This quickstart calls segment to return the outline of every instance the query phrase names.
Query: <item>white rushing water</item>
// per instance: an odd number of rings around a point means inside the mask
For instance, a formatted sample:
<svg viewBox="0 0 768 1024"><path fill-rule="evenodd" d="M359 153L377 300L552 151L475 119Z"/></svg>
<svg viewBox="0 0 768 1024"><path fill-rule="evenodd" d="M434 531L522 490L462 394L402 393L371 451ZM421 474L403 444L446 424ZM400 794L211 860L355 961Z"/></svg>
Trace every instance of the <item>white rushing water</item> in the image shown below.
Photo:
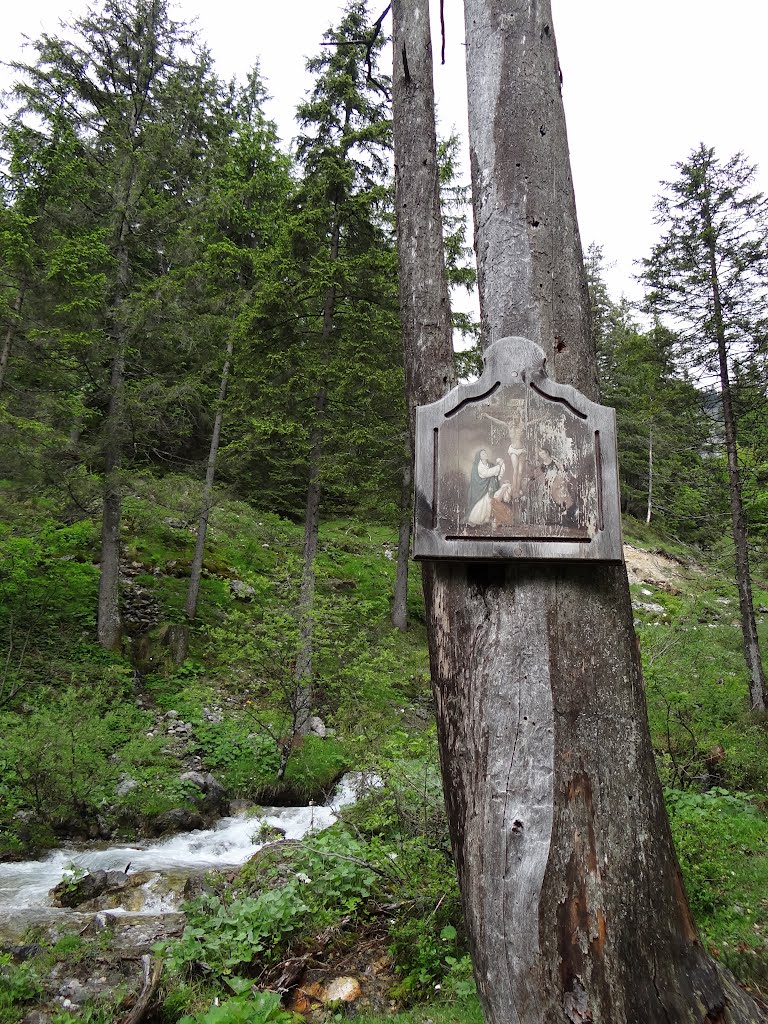
<svg viewBox="0 0 768 1024"><path fill-rule="evenodd" d="M0 918L51 906L49 891L62 880L66 870L73 866L87 870L125 870L130 863L130 871L154 871L160 873L195 873L241 866L264 844L255 839L263 825L274 826L284 832L286 839L301 839L310 832L327 828L336 821L338 808L354 803L358 796L361 783L359 775L344 776L328 805L262 808L260 814L248 817L244 814L221 819L213 828L180 834L159 841L145 841L109 847L96 844L73 844L53 851L43 860L0 864ZM144 913L164 913L174 909L172 903L156 896L148 883Z"/></svg>

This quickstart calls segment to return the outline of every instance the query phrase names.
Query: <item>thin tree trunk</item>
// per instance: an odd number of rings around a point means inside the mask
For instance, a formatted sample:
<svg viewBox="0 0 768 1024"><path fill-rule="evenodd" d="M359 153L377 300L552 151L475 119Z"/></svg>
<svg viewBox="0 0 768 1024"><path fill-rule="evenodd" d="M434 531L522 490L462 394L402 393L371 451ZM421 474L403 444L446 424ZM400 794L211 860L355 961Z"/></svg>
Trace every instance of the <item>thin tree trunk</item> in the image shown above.
<svg viewBox="0 0 768 1024"><path fill-rule="evenodd" d="M650 524L652 516L653 480L653 424L652 422L649 429L648 480L648 489L647 504L646 523Z"/></svg>
<svg viewBox="0 0 768 1024"><path fill-rule="evenodd" d="M488 1024L620 1024L747 1021L763 1020L756 1006L721 975L700 944L682 886L653 758L625 568L612 565L433 563L424 567L429 646L449 821L478 988ZM549 0L465 0L471 155L483 339L524 334L542 346L559 378L596 399L596 375ZM394 101L398 219L401 259L412 259L431 220L411 195L435 155L422 152L432 116L427 0L394 0ZM446 390L448 340L430 350L421 331L404 317L409 401L431 401ZM434 265L404 277L402 305L429 311Z"/></svg>
<svg viewBox="0 0 768 1024"><path fill-rule="evenodd" d="M130 288L130 258L128 250L130 227L129 207L134 173L132 158L126 157L122 172L115 213L116 218L114 248L117 271L110 315L111 321L112 360L108 411L104 427L104 473L100 568L97 621L97 638L102 647L117 651L121 646L122 628L119 605L120 539L122 499L121 471L125 429L124 402L127 328L122 319L122 305ZM130 139L135 135L137 115L134 111Z"/></svg>
<svg viewBox="0 0 768 1024"><path fill-rule="evenodd" d="M294 717L294 734L305 735L310 732L313 693L312 682L314 643L314 604L316 579L315 562L318 544L320 507L322 492L320 470L323 442L323 421L327 393L322 388L315 398L315 420L311 437L310 460L310 472L305 513L302 578L298 611L299 631L299 650L296 661L295 675L296 683Z"/></svg>
<svg viewBox="0 0 768 1024"><path fill-rule="evenodd" d="M190 577L185 606L185 613L188 618L193 620L196 616L205 547L213 490L223 417L234 347L233 339L229 337L227 344L225 360L220 380L220 385L209 452L195 547L190 573Z"/></svg>
<svg viewBox="0 0 768 1024"><path fill-rule="evenodd" d="M299 632L299 651L297 655L295 671L296 686L294 716L294 734L305 735L310 731L312 703L313 645L314 630L315 564L318 543L320 511L322 493L321 464L324 441L324 419L327 395L324 384L316 394L313 426L310 442L309 477L305 514L302 578L298 610ZM336 299L336 286L332 284L326 289L323 309L322 350L324 353L331 340ZM335 209L329 256L331 266L338 260L341 230L338 209Z"/></svg>
<svg viewBox="0 0 768 1024"><path fill-rule="evenodd" d="M13 305L13 315L10 320L7 328L0 353L0 391L2 391L4 384L15 335L15 322L21 311L24 298L25 288L22 284Z"/></svg>
<svg viewBox="0 0 768 1024"><path fill-rule="evenodd" d="M406 393L412 449L416 406L429 403L441 397L455 384L449 290L445 271L436 140L428 0L393 0L394 60L393 124L398 240L400 312L405 351Z"/></svg>
<svg viewBox="0 0 768 1024"><path fill-rule="evenodd" d="M412 462L409 456L403 472L400 509L401 513L398 540L395 589L392 606L391 617L392 624L401 631L407 631L407 600L410 548L411 530Z"/></svg>
<svg viewBox="0 0 768 1024"><path fill-rule="evenodd" d="M119 606L119 578L121 507L122 492L120 474L122 455L123 411L125 359L125 340L122 327L118 327L114 342L115 346L110 381L110 399L105 428L105 457L100 568L98 602L97 637L100 645L110 650L119 650L122 636L122 630Z"/></svg>
<svg viewBox="0 0 768 1024"><path fill-rule="evenodd" d="M736 572L744 652L749 674L750 701L753 710L766 710L768 695L760 651L753 603L747 529L744 513L738 457L736 422L732 398L722 306L717 265L716 241L712 226L709 202L704 202L705 236L708 240L709 269L711 284L718 355L727 457L732 528L735 551Z"/></svg>

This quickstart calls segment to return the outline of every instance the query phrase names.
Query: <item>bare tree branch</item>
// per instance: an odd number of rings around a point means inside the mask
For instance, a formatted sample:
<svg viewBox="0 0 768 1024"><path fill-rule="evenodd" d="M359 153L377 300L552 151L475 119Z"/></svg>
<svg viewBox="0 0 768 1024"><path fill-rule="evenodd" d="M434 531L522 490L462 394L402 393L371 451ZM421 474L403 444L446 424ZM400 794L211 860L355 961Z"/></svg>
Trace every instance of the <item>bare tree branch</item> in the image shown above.
<svg viewBox="0 0 768 1024"><path fill-rule="evenodd" d="M392 6L390 2L372 26L369 36L347 40L331 41L322 41L321 46L334 46L338 47L362 45L366 45L367 82L374 88L381 92L386 98L390 100L390 92L388 88L374 78L372 65L374 44L381 32L384 20L390 11Z"/></svg>

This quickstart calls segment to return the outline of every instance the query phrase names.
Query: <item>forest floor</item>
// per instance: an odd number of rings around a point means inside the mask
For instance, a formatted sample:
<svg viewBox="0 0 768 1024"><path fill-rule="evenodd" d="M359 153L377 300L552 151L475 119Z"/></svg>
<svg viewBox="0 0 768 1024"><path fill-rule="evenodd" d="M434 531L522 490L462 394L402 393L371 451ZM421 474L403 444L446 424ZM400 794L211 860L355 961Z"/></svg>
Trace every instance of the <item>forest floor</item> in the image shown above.
<svg viewBox="0 0 768 1024"><path fill-rule="evenodd" d="M298 633L293 615L300 580L301 528L222 494L212 518L198 621L189 638L189 656L178 666L173 651L183 607L199 491L187 478L136 477L125 505L123 587L127 636L123 654L107 655L93 642L98 524L40 494L25 501L0 489L1 604L6 668L0 696L0 856L21 861L72 839L125 842L215 820L232 800L255 804L317 801L347 769L375 773L381 784L328 831L298 843L268 845L240 870L206 875L190 886L185 919L97 924L85 919L76 931L33 928L0 951L0 1023L123 1022L142 985L142 955L164 963L146 1020L160 1024L289 1021L292 1011L332 1020L341 1012L392 1014L399 1024L479 1022L442 804L418 569L410 573L408 633L390 628L389 609L394 582L396 535L387 527L341 518L323 523L318 561L315 658L318 733L292 749L285 780L276 780L281 741L288 725ZM768 993L768 737L765 720L748 712L735 588L727 572L727 552L717 560L629 521L625 552L643 658L652 738L691 904L707 946L753 990ZM755 589L761 641L767 643L768 592ZM283 986L296 993L287 1010L268 993Z"/></svg>

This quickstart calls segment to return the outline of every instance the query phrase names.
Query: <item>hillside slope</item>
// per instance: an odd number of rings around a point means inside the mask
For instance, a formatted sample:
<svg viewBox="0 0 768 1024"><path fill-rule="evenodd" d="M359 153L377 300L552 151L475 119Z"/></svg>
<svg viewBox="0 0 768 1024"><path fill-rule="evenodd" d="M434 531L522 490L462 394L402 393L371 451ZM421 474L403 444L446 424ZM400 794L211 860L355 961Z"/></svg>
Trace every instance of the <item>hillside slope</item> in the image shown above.
<svg viewBox="0 0 768 1024"><path fill-rule="evenodd" d="M397 1003L418 1001L437 991L465 1001L472 987L441 799L418 571L410 573L410 629L403 635L389 625L397 535L384 526L348 519L327 521L321 529L315 626L316 733L291 747L284 778L279 777L281 747L290 728L301 546L301 527L220 493L211 523L198 620L190 632L188 657L175 663L200 492L188 478L144 476L130 479L123 539L124 648L121 655L107 654L94 643L97 520L44 494L22 500L0 490L0 622L5 670L0 691L0 855L23 859L73 837L129 840L213 821L236 799L292 803L318 799L346 769L368 770L380 777L383 786L305 850L285 850L214 883L202 901L189 907L189 935L167 949L164 1022L207 1004L233 970L273 985L289 958L311 953L314 965L331 969L367 943L383 966L379 988ZM748 711L735 590L725 566L706 564L701 552L681 547L629 521L626 554L645 671L650 726L689 897L705 940L742 980L757 990L768 992L768 822L768 737L765 722ZM245 914L264 919L267 904L278 909L268 942L232 943ZM43 975L54 962L90 964L81 944L64 944L60 956L48 947L25 970ZM24 999L3 993L23 965L10 961L0 981L0 1021L10 1021ZM211 971L202 986L184 981L202 959ZM768 592L755 590L765 643ZM294 880L302 875L314 881L302 889ZM317 945L330 927L334 941Z"/></svg>

